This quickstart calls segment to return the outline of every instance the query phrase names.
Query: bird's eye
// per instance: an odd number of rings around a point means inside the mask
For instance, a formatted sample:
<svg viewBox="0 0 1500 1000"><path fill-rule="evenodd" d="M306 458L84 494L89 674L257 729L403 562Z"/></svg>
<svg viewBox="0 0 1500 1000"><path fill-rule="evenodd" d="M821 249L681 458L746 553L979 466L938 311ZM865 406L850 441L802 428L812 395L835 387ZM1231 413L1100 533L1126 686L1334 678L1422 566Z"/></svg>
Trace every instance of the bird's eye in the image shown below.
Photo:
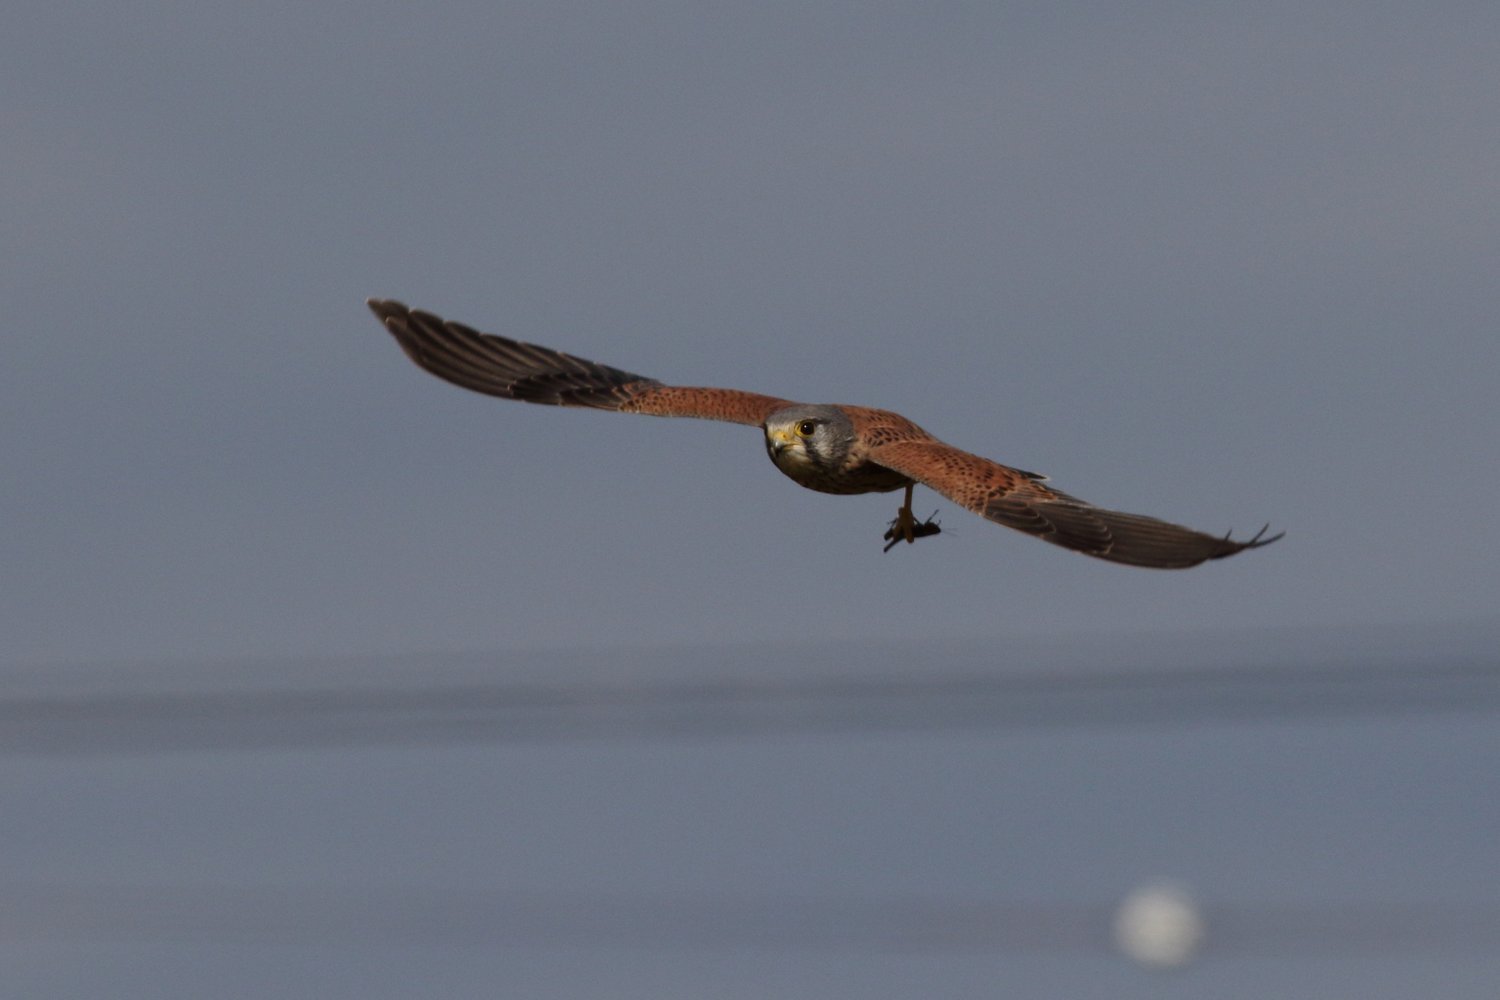
<svg viewBox="0 0 1500 1000"><path fill-rule="evenodd" d="M813 436L816 430L816 422L812 420L804 420L797 425L796 432L801 437L809 437Z"/></svg>

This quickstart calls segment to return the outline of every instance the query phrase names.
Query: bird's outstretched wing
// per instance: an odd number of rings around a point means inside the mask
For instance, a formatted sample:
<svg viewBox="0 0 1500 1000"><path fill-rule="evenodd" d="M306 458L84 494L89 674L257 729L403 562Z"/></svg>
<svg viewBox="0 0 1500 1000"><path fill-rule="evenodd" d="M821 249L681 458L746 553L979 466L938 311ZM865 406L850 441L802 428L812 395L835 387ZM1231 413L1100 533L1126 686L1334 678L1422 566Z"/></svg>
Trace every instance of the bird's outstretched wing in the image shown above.
<svg viewBox="0 0 1500 1000"><path fill-rule="evenodd" d="M662 416L703 418L759 426L771 413L791 404L786 400L738 390L664 385L656 380L546 348L473 329L392 300L369 299L367 305L413 361L427 372L461 387L497 397L551 405L585 407Z"/></svg>
<svg viewBox="0 0 1500 1000"><path fill-rule="evenodd" d="M1015 469L934 440L906 440L872 447L868 459L924 484L988 520L1025 532L1051 543L1108 561L1149 568L1186 568L1275 542L1282 534L1265 537L1265 528L1246 541L1208 534L1146 516L1103 509L1046 486L1039 475Z"/></svg>

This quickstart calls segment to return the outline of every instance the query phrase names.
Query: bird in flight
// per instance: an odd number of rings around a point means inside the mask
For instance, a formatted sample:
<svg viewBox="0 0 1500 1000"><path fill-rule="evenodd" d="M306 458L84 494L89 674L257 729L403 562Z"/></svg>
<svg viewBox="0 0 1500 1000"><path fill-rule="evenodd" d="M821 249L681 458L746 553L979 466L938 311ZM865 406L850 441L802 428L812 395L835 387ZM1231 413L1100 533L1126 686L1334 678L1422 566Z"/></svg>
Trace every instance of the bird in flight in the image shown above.
<svg viewBox="0 0 1500 1000"><path fill-rule="evenodd" d="M835 495L905 490L905 499L885 535L887 548L941 532L935 520L919 521L912 513L912 488L919 482L983 518L1078 552L1115 563L1152 568L1186 568L1275 542L1282 534L1266 537L1267 528L1244 540L1204 533L1154 518L1097 507L1046 485L1046 477L997 463L946 444L898 413L858 406L801 403L739 390L677 386L539 346L483 332L391 300L369 299L367 305L412 361L436 377L479 393L534 403L733 422L761 428L769 458L782 473L806 488Z"/></svg>

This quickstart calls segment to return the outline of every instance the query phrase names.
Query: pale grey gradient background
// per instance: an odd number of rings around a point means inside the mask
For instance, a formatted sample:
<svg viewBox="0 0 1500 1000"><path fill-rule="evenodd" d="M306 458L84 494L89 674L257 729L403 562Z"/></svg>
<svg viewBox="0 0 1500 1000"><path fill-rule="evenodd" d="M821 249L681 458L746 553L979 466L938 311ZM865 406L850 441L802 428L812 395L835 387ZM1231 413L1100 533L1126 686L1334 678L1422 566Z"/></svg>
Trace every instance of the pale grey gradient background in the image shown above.
<svg viewBox="0 0 1500 1000"><path fill-rule="evenodd" d="M73 5L11 4L0 33L0 281L6 310L0 383L0 647L13 695L49 672L74 694L158 684L218 683L232 664L262 663L357 687L362 656L424 676L434 653L469 652L504 677L578 660L606 679L611 646L677 677L785 671L803 642L852 650L826 669L1017 671L1104 660L1128 640L1134 662L1206 663L1214 649L1344 663L1388 647L1485 660L1500 633L1493 498L1499 493L1500 9L1491 4L461 4ZM93 884L479 886L547 891L820 892L822 875L857 894L925 893L1107 904L1142 876L1183 874L1230 898L1496 902L1496 738L1491 714L1389 721L1192 725L1166 733L811 736L741 742L222 751L6 758L6 881ZM1276 547L1182 574L1134 571L1079 558L967 516L929 493L945 534L883 556L878 541L894 497L828 498L798 489L771 468L752 429L510 405L455 390L413 369L363 308L377 294L663 379L895 408L957 445L1046 474L1078 496L1215 530L1286 529ZM411 995L794 995L1161 995L1163 985L1110 957L1010 961L644 948L597 951L587 933L549 944L556 968L524 949L338 949L104 942L22 929L28 991L125 995ZM1280 996L1492 996L1499 969L1459 956L1282 965L1242 954L1176 982L1186 995L1261 996L1278 970ZM1032 839L996 840L972 812L1027 818ZM940 638L993 654L951 663L921 652ZM1110 818L1107 801L1140 793L1160 808ZM1110 827L1154 850L1110 854Z"/></svg>

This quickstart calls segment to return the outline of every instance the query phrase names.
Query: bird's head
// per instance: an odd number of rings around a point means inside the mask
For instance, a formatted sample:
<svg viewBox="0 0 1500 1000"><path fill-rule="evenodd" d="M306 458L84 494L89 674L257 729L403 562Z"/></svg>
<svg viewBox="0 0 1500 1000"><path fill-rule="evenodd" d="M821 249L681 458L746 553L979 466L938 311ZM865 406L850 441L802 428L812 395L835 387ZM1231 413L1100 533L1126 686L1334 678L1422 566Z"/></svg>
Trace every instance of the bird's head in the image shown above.
<svg viewBox="0 0 1500 1000"><path fill-rule="evenodd" d="M796 470L836 470L843 466L854 438L854 429L848 417L840 408L831 405L799 404L778 411L769 416L764 424L766 448L774 464L790 475Z"/></svg>

